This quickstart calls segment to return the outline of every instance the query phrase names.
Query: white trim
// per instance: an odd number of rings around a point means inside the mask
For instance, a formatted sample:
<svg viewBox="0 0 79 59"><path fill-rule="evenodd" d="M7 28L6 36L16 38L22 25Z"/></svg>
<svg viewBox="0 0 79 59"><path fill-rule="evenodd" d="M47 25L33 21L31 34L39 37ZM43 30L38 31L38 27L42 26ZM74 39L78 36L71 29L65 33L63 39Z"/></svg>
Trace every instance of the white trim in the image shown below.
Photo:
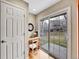
<svg viewBox="0 0 79 59"><path fill-rule="evenodd" d="M24 17L24 23L26 20L27 17L26 17L26 12L27 11L26 8L24 8L16 4L3 0L0 1L0 5L1 5L1 3L4 3L14 7L23 10L23 13L24 13L25 17ZM24 57L26 59L26 54L24 54ZM25 24L24 24L24 31L25 31ZM24 45L24 52L25 52L25 45ZM24 40L25 40L25 37L24 37ZM0 53L1 53L1 50L0 50ZM1 6L0 6L1 9ZM25 44L25 41L24 44ZM0 35L1 36L1 34ZM1 16L0 16L1 17ZM1 38L1 37L0 38ZM1 45L1 44L0 44ZM1 47L1 46L0 46ZM1 56L1 55L0 56Z"/></svg>
<svg viewBox="0 0 79 59"><path fill-rule="evenodd" d="M71 59L71 50L72 52L71 47L72 49L71 44L72 44L71 39L72 39L71 34L72 33L71 30L72 32L71 27L71 21L72 23L71 18L71 7L67 7L67 8L62 9L51 14L43 17L38 20L38 24L39 28L38 26L39 31L38 29L39 33L40 34L40 25L39 27L40 23L40 20L44 19L42 18L47 18L48 16L48 18L52 16L53 16L64 13L66 12L68 17L67 23L68 27L67 31L68 29L68 44L67 55L67 59ZM40 35L39 35L39 36L40 36Z"/></svg>
<svg viewBox="0 0 79 59"><path fill-rule="evenodd" d="M65 12L70 9L71 9L70 5L69 7L67 7L56 12L56 11L50 14L39 19L40 20L44 18L49 17L53 15L63 14L61 13L63 12L64 13Z"/></svg>
<svg viewBox="0 0 79 59"><path fill-rule="evenodd" d="M79 27L78 23L79 25L78 15L79 11L78 10L79 7L78 6L79 3L78 0L76 0L76 4L77 12L77 59L79 59L79 44L78 46L79 42L79 36L78 38L79 35L79 31L78 33L79 29Z"/></svg>
<svg viewBox="0 0 79 59"><path fill-rule="evenodd" d="M72 25L72 23L71 16L72 18L71 13L71 8L69 6L67 9L68 21L67 20L68 24L68 40L69 38L68 45L68 56L67 54L68 58L66 59L72 59L71 56L72 52L71 54L72 49L71 51L72 48L71 43L72 45L72 40L71 42L72 38L72 29L71 31L72 27L71 29Z"/></svg>
<svg viewBox="0 0 79 59"><path fill-rule="evenodd" d="M0 2L8 4L17 8L23 9L24 11L24 8L16 4L3 0L0 1Z"/></svg>

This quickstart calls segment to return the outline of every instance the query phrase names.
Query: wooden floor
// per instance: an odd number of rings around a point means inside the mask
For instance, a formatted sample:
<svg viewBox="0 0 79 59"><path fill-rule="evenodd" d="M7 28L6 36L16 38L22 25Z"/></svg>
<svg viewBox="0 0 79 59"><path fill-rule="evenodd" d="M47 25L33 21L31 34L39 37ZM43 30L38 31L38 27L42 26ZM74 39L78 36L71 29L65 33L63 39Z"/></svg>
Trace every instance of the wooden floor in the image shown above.
<svg viewBox="0 0 79 59"><path fill-rule="evenodd" d="M54 58L50 56L46 53L41 50L39 50L39 52L38 50L36 54L31 54L29 57L29 59L54 59Z"/></svg>

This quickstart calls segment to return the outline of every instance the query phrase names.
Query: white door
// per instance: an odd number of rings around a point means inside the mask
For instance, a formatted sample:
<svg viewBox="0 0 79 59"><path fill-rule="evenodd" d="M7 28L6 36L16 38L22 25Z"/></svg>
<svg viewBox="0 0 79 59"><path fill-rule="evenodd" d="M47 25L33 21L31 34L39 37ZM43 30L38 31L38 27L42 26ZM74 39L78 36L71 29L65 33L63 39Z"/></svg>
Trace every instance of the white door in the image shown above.
<svg viewBox="0 0 79 59"><path fill-rule="evenodd" d="M1 59L24 59L24 10L23 10L19 8L17 8L8 4L2 3L1 4Z"/></svg>

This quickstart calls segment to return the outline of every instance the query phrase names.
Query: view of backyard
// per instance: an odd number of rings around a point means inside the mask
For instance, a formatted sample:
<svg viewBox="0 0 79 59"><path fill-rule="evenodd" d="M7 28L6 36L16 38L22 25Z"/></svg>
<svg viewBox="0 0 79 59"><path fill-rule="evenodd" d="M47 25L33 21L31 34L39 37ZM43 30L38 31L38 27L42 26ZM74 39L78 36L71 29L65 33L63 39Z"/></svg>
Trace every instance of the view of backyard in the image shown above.
<svg viewBox="0 0 79 59"><path fill-rule="evenodd" d="M41 40L41 46L44 50L48 51L51 55L56 57L58 59L67 59L67 24L65 16L66 17L65 15L60 15L62 16L52 17L51 16L50 20L46 19L46 20L41 21L41 28L40 32Z"/></svg>
<svg viewBox="0 0 79 59"><path fill-rule="evenodd" d="M66 59L67 45L67 41L65 37L65 34L67 33L63 32L50 32L50 40L48 40L48 36L42 36L41 43L41 47L49 52L51 53L49 54L51 54L57 58L64 59L62 58ZM48 48L48 46L49 46L49 47Z"/></svg>
<svg viewBox="0 0 79 59"><path fill-rule="evenodd" d="M64 34L65 36L64 32L50 32L50 36L51 34L50 39L50 43L58 45L66 48L67 47L67 43L65 39L65 38ZM43 35L41 43L42 45L48 43L48 37L44 36Z"/></svg>

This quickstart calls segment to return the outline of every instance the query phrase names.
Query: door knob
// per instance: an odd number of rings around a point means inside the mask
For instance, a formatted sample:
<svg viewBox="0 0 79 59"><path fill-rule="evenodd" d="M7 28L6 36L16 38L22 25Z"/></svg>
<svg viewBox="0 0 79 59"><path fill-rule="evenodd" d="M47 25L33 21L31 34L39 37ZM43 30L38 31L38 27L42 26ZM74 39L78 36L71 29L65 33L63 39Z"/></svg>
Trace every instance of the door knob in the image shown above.
<svg viewBox="0 0 79 59"><path fill-rule="evenodd" d="M2 40L1 43L5 43L7 41Z"/></svg>

